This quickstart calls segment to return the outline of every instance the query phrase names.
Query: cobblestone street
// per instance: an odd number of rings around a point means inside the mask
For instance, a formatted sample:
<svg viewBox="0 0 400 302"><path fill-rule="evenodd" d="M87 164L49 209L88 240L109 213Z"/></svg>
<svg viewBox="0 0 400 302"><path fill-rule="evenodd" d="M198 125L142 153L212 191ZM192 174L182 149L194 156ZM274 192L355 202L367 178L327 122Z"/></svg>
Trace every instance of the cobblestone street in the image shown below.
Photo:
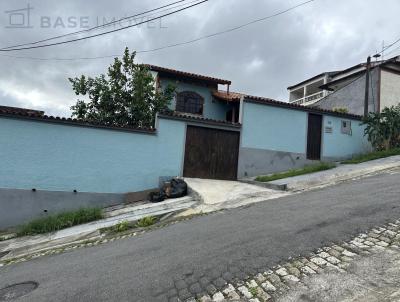
<svg viewBox="0 0 400 302"><path fill-rule="evenodd" d="M384 226L372 229L369 233L361 234L348 242L321 248L314 253L290 260L280 265L256 274L247 274L240 270L228 272L221 276L216 276L210 284L206 286L207 294L201 294L201 284L194 283L187 290L186 285L191 283L191 278L175 281L175 289L170 291L170 301L200 301L204 302L237 301L247 301L251 302L274 301L288 302L303 301L386 301L390 302L400 301L400 220ZM199 280L208 282L205 277ZM191 292L192 297L188 298Z"/></svg>

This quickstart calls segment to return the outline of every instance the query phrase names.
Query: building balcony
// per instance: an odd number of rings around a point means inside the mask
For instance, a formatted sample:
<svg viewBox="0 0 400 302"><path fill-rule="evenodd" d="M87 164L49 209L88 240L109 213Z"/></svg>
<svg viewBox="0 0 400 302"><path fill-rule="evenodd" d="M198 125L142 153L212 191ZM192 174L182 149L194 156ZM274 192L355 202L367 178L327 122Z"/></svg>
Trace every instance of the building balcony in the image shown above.
<svg viewBox="0 0 400 302"><path fill-rule="evenodd" d="M307 106L317 102L319 100L327 95L327 93L323 91L319 91L319 92L308 95L301 98L290 101L290 103L294 104Z"/></svg>

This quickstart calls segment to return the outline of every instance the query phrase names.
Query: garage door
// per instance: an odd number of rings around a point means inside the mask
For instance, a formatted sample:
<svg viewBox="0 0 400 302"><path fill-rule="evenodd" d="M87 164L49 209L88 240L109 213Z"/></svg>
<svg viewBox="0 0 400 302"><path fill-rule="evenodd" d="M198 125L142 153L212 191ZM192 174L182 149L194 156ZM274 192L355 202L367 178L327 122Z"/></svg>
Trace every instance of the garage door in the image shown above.
<svg viewBox="0 0 400 302"><path fill-rule="evenodd" d="M239 147L239 141L240 133L235 131L230 131L201 127L187 126L184 166L183 176L187 177L213 179L230 180L236 180L237 176L238 155Z"/></svg>

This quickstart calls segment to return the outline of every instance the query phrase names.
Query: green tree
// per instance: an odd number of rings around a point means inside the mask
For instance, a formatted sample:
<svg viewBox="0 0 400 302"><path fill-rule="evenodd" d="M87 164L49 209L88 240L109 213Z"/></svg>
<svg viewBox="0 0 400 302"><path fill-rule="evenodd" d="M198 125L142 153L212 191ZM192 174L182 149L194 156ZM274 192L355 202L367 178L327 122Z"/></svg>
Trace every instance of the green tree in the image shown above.
<svg viewBox="0 0 400 302"><path fill-rule="evenodd" d="M130 53L127 47L122 58L123 59L115 58L113 64L109 66L107 76L102 74L94 78L83 76L69 79L76 95L81 96L86 96L87 101L79 99L75 105L71 106L72 116L79 119L83 119L107 125L118 126L153 127L156 113L166 108L174 95L175 89L172 85L168 85L164 90L156 89L155 81L148 67L142 64L135 64L134 60L135 56L135 52Z"/></svg>
<svg viewBox="0 0 400 302"><path fill-rule="evenodd" d="M368 139L376 150L388 150L392 148L400 147L400 105L395 106L386 107L380 112L371 112L368 116L363 119L363 122L366 126L364 132L368 137Z"/></svg>

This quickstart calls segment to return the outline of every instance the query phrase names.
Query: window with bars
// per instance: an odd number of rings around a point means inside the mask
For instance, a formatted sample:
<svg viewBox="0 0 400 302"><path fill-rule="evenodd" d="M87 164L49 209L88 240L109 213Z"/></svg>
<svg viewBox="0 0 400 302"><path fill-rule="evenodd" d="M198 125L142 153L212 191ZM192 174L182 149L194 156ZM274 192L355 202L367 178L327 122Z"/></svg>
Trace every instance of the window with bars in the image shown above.
<svg viewBox="0 0 400 302"><path fill-rule="evenodd" d="M176 109L176 111L202 115L203 113L203 107L204 101L203 97L198 94L198 93L190 91L185 91L177 94Z"/></svg>

